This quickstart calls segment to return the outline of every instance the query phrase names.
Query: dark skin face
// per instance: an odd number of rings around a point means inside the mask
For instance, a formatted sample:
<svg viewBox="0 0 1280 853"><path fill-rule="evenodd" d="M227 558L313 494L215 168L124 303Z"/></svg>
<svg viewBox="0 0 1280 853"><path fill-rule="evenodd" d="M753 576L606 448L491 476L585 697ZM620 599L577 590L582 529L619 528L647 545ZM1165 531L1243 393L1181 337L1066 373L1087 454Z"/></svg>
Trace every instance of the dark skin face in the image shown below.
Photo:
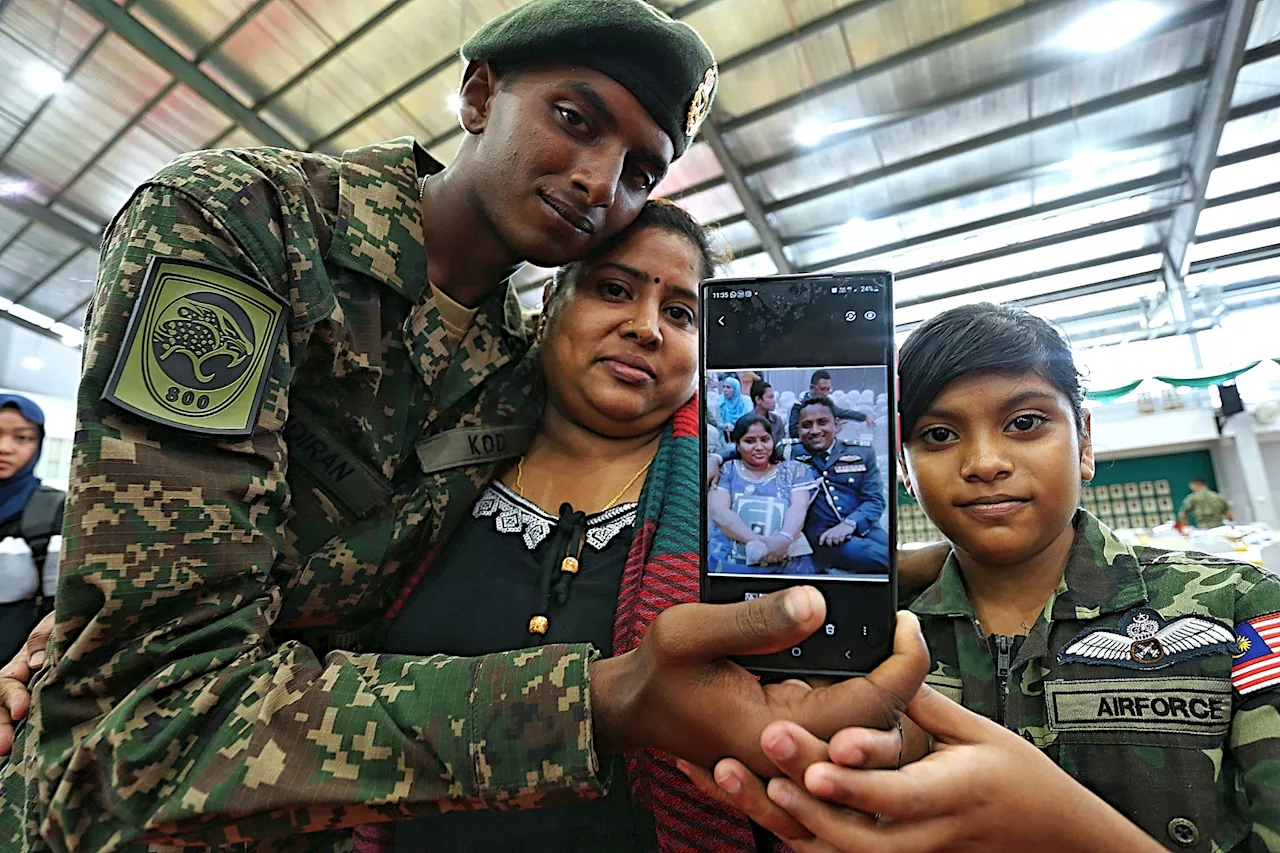
<svg viewBox="0 0 1280 853"><path fill-rule="evenodd" d="M1051 552L1065 555L1075 534L1071 523L1078 502L1081 480L1091 479L1094 471L1093 451L1086 432L1078 430L1072 403L1048 381L1033 372L1015 376L984 374L957 378L943 389L904 438L904 467L909 489L944 535L954 544L962 565L1005 566L1025 564Z"/></svg>
<svg viewBox="0 0 1280 853"><path fill-rule="evenodd" d="M739 455L749 468L758 471L762 471L768 468L774 448L774 443L771 433L760 424L753 424L736 444Z"/></svg>
<svg viewBox="0 0 1280 853"><path fill-rule="evenodd" d="M474 63L463 82L461 120L469 135L459 156L468 177L472 200L481 220L510 251L512 262L526 260L548 268L575 260L630 224L668 169L674 153L673 143L629 90L606 75L588 68L555 66L524 68L504 79L483 63Z"/></svg>
<svg viewBox="0 0 1280 853"><path fill-rule="evenodd" d="M658 430L695 392L697 360L697 284L704 275L699 251L687 238L659 228L645 228L602 255L586 262L566 300L552 304L542 355L547 381L549 403L567 419L597 434L617 438L641 436Z"/></svg>
<svg viewBox="0 0 1280 853"><path fill-rule="evenodd" d="M827 406L817 404L802 408L798 417L798 425L801 442L805 449L811 453L825 451L831 447L840 428L839 422Z"/></svg>

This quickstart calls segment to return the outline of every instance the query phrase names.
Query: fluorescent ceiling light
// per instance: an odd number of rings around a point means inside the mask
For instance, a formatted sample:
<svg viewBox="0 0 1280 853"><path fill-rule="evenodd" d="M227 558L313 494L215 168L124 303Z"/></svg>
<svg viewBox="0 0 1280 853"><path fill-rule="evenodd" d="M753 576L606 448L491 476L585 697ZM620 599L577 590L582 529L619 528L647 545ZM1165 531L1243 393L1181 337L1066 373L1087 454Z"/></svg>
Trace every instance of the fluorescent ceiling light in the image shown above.
<svg viewBox="0 0 1280 853"><path fill-rule="evenodd" d="M800 144L806 146L815 146L822 142L829 133L827 129L829 126L816 122L806 122L798 127L794 135L795 141Z"/></svg>
<svg viewBox="0 0 1280 853"><path fill-rule="evenodd" d="M39 61L34 61L27 64L23 73L24 80L29 89L41 98L57 93L63 86L66 81L61 73L46 63Z"/></svg>
<svg viewBox="0 0 1280 853"><path fill-rule="evenodd" d="M15 196L23 193L27 188L27 183L20 181L0 178L0 196Z"/></svg>
<svg viewBox="0 0 1280 853"><path fill-rule="evenodd" d="M1085 149L1076 153L1063 164L1065 168L1077 173L1091 174L1097 172L1109 163L1113 157L1113 153L1096 149Z"/></svg>
<svg viewBox="0 0 1280 853"><path fill-rule="evenodd" d="M814 121L803 122L796 130L793 137L798 144L806 146L816 146L829 137L860 128L890 120L898 116L901 112L878 115L827 123Z"/></svg>
<svg viewBox="0 0 1280 853"><path fill-rule="evenodd" d="M27 356L21 359L21 364L23 368L29 371L38 371L44 368L45 362L37 356Z"/></svg>
<svg viewBox="0 0 1280 853"><path fill-rule="evenodd" d="M1114 49L1135 39L1153 26L1166 15L1165 10L1155 3L1144 0L1115 0L1096 7L1082 16L1059 36L1058 43L1063 47L1084 52L1100 53Z"/></svg>
<svg viewBox="0 0 1280 853"><path fill-rule="evenodd" d="M451 114L457 116L461 110L462 104L462 99L459 92L455 91L449 94L446 99L447 107Z"/></svg>

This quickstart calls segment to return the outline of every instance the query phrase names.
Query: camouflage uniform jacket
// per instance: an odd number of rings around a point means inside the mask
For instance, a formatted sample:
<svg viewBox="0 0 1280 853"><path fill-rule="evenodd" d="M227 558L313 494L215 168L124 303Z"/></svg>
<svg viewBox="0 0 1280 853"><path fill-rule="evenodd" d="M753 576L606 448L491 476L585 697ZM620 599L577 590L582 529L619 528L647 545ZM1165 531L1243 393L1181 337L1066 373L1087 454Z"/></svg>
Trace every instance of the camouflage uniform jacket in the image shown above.
<svg viewBox="0 0 1280 853"><path fill-rule="evenodd" d="M1244 623L1280 611L1280 581L1254 566L1202 555L1127 546L1093 517L1080 510L1076 520L1076 534L1063 579L1015 655L994 655L977 621L953 553L937 579L909 607L920 616L934 663L926 682L954 700L1024 736L1071 775L1169 849L1180 851L1280 851L1280 685L1252 691L1232 689L1233 655L1240 655L1235 630ZM1000 678L996 668L1007 660L1007 676Z"/></svg>
<svg viewBox="0 0 1280 853"><path fill-rule="evenodd" d="M406 576L467 508L505 456L523 450L521 430L495 433L483 424L529 425L540 410L515 291L503 287L485 301L457 353L451 351L428 285L417 176L441 167L407 139L329 157L270 149L200 152L179 158L142 186L108 231L88 323L51 669L34 687L33 711L5 773L0 816L0 850L142 850L142 842L200 844L257 851L350 849L349 825L456 808L528 806L599 793L587 685L588 646L551 646L473 659L368 654L369 637ZM101 399L154 255L228 268L282 298L284 334L264 359L264 388L251 435L229 441L157 424Z"/></svg>

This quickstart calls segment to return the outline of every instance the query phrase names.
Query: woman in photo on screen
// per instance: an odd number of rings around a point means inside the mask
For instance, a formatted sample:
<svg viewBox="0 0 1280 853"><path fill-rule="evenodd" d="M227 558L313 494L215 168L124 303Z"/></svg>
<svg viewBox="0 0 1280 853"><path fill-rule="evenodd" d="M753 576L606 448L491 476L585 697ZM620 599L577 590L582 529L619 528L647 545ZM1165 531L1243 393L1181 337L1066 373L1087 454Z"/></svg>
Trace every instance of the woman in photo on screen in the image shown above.
<svg viewBox="0 0 1280 853"><path fill-rule="evenodd" d="M742 385L739 379L728 375L721 384L721 391L722 397L719 404L718 421L724 434L730 437L738 420L752 411L752 403L742 389Z"/></svg>
<svg viewBox="0 0 1280 853"><path fill-rule="evenodd" d="M781 449L774 441L770 421L762 416L753 413L739 418L730 436L739 458L725 462L708 498L708 515L712 526L709 551L712 572L754 574L813 574L812 549L801 531L815 488L814 474L801 463L782 460Z"/></svg>

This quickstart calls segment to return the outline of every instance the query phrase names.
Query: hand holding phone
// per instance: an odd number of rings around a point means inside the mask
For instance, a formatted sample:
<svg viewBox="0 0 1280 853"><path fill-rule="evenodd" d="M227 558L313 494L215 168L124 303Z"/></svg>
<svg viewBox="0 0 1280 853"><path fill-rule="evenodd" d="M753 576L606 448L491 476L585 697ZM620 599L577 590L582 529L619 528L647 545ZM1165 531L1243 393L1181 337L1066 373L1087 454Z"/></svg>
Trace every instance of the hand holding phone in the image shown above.
<svg viewBox="0 0 1280 853"><path fill-rule="evenodd" d="M740 661L755 672L845 675L868 672L888 656L896 597L894 562L896 477L891 274L874 272L709 281L702 283L702 398L706 420L729 435L729 444L714 454L703 431L703 456L708 489L703 501L702 598L709 602L743 601L803 582L819 588L831 613L816 635L783 651Z"/></svg>

